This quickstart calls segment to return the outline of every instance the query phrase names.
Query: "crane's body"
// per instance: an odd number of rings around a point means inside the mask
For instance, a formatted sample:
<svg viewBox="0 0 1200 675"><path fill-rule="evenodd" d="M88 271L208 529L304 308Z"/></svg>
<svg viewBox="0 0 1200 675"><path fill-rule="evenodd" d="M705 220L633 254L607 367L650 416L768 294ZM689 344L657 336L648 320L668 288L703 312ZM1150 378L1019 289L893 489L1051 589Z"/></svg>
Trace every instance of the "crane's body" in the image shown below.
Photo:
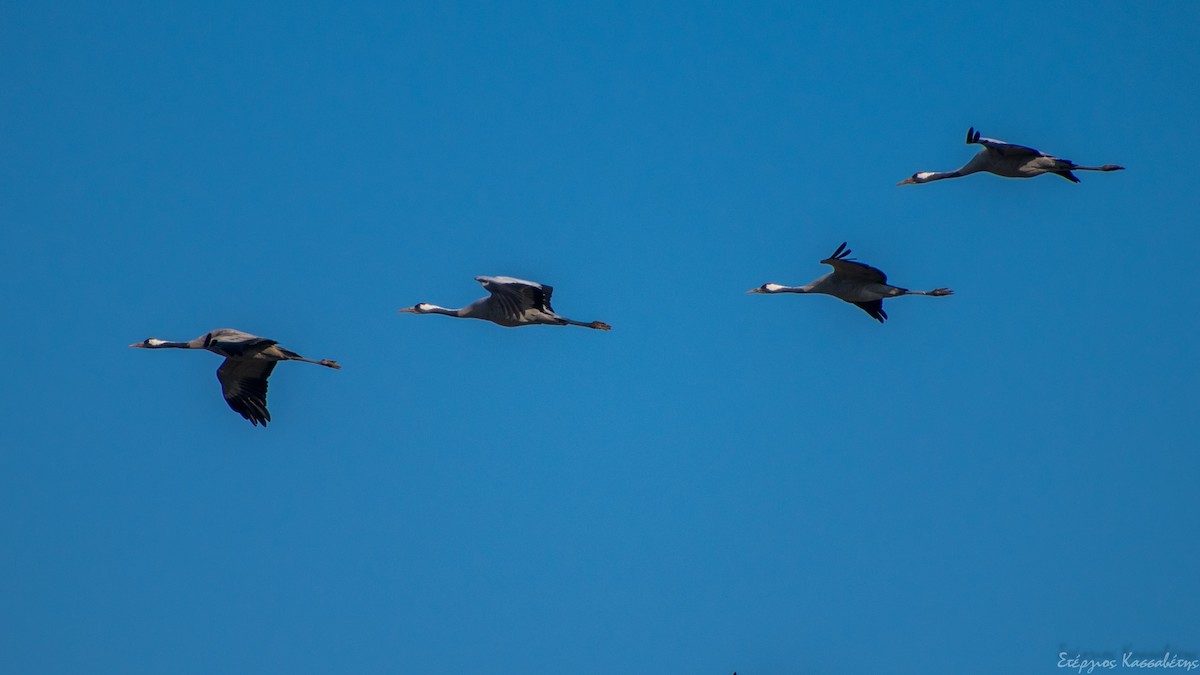
<svg viewBox="0 0 1200 675"><path fill-rule="evenodd" d="M476 280L489 292L489 296L475 301L459 309L451 309L428 303L420 303L412 307L397 310L402 313L429 314L439 314L461 318L481 319L506 327L516 327L532 325L573 325L608 331L612 327L600 321L580 322L556 314L550 304L554 287L529 281L503 276L494 277L476 276Z"/></svg>
<svg viewBox="0 0 1200 675"><path fill-rule="evenodd" d="M167 348L207 350L226 359L216 371L225 399L230 408L255 425L267 426L271 418L266 406L267 381L277 362L292 360L316 364L339 370L340 365L330 360L312 360L279 346L276 341L232 329L215 329L191 341L175 342L152 338L128 346L132 348L160 349Z"/></svg>
<svg viewBox="0 0 1200 675"><path fill-rule="evenodd" d="M802 286L787 286L770 282L747 292L767 294L788 293L829 295L858 306L882 324L888 318L882 306L884 299L908 295L946 296L954 293L948 288L939 288L929 291L915 291L888 284L886 275L878 269L848 258L851 252L844 241L830 257L820 262L834 267L834 271Z"/></svg>
<svg viewBox="0 0 1200 675"><path fill-rule="evenodd" d="M1109 164L1096 167L1079 165L1071 161L1046 154L1032 148L983 137L972 127L967 134L966 143L983 145L982 149L963 167L949 172L917 172L897 185L920 184L942 179L961 177L976 173L985 172L1008 178L1028 178L1051 173L1076 183L1081 182L1072 172L1077 170L1098 171L1104 172L1121 170L1125 167Z"/></svg>
<svg viewBox="0 0 1200 675"><path fill-rule="evenodd" d="M829 295L850 302L870 302L909 293L908 290L888 284L868 281L852 281L834 272L825 275L808 284L797 287L784 287L790 290L784 292L811 293Z"/></svg>

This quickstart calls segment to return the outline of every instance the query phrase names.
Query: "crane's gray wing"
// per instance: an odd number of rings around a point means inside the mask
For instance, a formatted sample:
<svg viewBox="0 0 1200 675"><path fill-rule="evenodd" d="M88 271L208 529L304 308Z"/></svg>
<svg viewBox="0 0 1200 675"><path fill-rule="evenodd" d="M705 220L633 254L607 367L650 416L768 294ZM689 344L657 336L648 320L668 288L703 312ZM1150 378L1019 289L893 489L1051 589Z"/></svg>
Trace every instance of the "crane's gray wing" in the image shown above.
<svg viewBox="0 0 1200 675"><path fill-rule="evenodd" d="M821 261L822 264L827 264L833 267L837 276L843 280L882 283L886 283L887 279L886 274L878 269L849 258L850 250L846 248L847 244L843 242L829 258Z"/></svg>
<svg viewBox="0 0 1200 675"><path fill-rule="evenodd" d="M477 281L491 294L492 298L503 310L506 315L514 319L521 317L527 310L534 309L553 314L550 302L554 287L509 277L477 277Z"/></svg>
<svg viewBox="0 0 1200 675"><path fill-rule="evenodd" d="M1045 154L1035 149L994 139L981 137L979 132L970 127L967 136L967 144L978 144L982 145L990 151L1001 156L1009 157L1028 156L1046 156Z"/></svg>
<svg viewBox="0 0 1200 675"><path fill-rule="evenodd" d="M260 424L265 427L271 418L266 406L268 379L276 365L275 361L264 359L245 359L227 358L217 370L217 376L222 386L224 397L229 407L256 426Z"/></svg>
<svg viewBox="0 0 1200 675"><path fill-rule="evenodd" d="M248 358L269 347L277 344L276 341L231 329L217 329L207 334L202 347L231 358Z"/></svg>

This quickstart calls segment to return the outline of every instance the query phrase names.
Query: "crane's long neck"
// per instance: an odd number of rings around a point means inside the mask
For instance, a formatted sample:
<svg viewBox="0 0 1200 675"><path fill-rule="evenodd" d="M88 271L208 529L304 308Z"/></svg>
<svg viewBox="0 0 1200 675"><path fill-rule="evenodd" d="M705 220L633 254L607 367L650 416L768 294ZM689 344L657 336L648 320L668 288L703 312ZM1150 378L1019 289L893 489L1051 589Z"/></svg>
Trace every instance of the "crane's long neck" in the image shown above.
<svg viewBox="0 0 1200 675"><path fill-rule="evenodd" d="M942 179L962 177L978 171L978 169L971 168L969 164L957 170L946 172L923 172L919 174L921 183L925 183Z"/></svg>
<svg viewBox="0 0 1200 675"><path fill-rule="evenodd" d="M185 342L177 342L156 340L146 341L144 347L155 349L163 348L200 349L204 347L195 341Z"/></svg>
<svg viewBox="0 0 1200 675"><path fill-rule="evenodd" d="M471 316L469 315L470 306L464 308L454 309L443 307L427 303L418 305L417 313L426 314L438 314L455 317L464 318Z"/></svg>
<svg viewBox="0 0 1200 675"><path fill-rule="evenodd" d="M771 283L767 283L759 291L767 294L788 293L812 293L816 283L811 283L800 286L788 286Z"/></svg>
<svg viewBox="0 0 1200 675"><path fill-rule="evenodd" d="M415 306L398 310L401 313L426 314L438 314L460 318L471 318L475 316L471 311L475 304L459 309L452 309L443 307L429 303L420 303Z"/></svg>

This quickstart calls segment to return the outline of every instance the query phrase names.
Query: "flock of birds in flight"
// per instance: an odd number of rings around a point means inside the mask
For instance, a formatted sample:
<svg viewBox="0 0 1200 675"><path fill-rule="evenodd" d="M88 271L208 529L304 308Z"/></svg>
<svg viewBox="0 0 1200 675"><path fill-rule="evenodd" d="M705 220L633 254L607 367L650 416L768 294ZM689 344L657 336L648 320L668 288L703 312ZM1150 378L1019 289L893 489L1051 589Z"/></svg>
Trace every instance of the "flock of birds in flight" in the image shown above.
<svg viewBox="0 0 1200 675"><path fill-rule="evenodd" d="M152 337L129 347L154 349L169 348L206 350L226 358L216 373L228 406L256 426L266 426L271 418L266 406L267 381L279 361L302 361L340 370L336 361L308 359L279 346L276 341L231 329L216 329L188 342L172 342ZM457 310L424 302L398 311L402 313L433 314L485 320L507 327L534 325L572 325L607 331L612 327L601 321L581 322L558 315L551 307L552 286L510 277L475 277L489 295ZM914 291L888 284L884 272L848 257L851 252L844 241L822 264L830 265L834 271L803 286L790 286L768 283L747 292L767 294L796 293L829 295L855 305L881 323L887 319L882 300L907 295L946 296L954 292L942 287L927 291ZM917 172L897 185L918 184L984 172L1011 178L1029 178L1050 173L1078 183L1073 171L1117 171L1125 167L1109 164L1096 167L1082 166L1031 148L982 137L973 127L967 132L966 143L984 146L965 166L950 172Z"/></svg>

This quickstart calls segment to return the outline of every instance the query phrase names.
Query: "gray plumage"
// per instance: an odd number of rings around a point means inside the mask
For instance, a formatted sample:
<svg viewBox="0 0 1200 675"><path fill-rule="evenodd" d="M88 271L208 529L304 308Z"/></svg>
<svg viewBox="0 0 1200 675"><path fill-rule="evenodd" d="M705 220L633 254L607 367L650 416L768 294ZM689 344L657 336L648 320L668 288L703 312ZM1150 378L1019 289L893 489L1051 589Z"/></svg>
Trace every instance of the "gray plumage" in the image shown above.
<svg viewBox="0 0 1200 675"><path fill-rule="evenodd" d="M550 304L553 291L551 286L509 277L476 276L476 280L489 292L489 296L475 301L460 309L451 309L427 303L420 303L412 307L397 310L402 313L429 314L439 314L461 318L471 318L489 321L505 327L516 327L530 325L573 325L606 331L612 329L609 325L600 321L582 322L563 317L554 312Z"/></svg>
<svg viewBox="0 0 1200 675"><path fill-rule="evenodd" d="M1032 148L983 137L972 127L967 133L966 143L983 145L982 149L964 166L952 172L917 172L897 185L919 184L947 178L956 178L980 172L987 172L1004 177L1017 178L1027 178L1049 173L1057 175L1077 184L1080 179L1071 172L1081 170L1105 172L1123 170L1122 166L1108 164L1097 167L1078 165L1071 161L1046 154Z"/></svg>
<svg viewBox="0 0 1200 675"><path fill-rule="evenodd" d="M216 373L221 384L223 395L229 407L256 426L261 425L265 427L271 418L266 406L268 380L277 362L291 360L308 362L339 370L341 366L332 360L312 360L279 346L276 341L231 329L216 329L188 342L173 342L150 338L128 347L156 349L162 348L201 349L226 357Z"/></svg>
<svg viewBox="0 0 1200 675"><path fill-rule="evenodd" d="M809 284L794 287L771 283L764 284L747 292L768 294L783 293L823 294L832 296L857 306L882 324L888 317L883 307L883 299L909 295L944 296L954 294L949 288L939 288L929 291L913 291L888 284L886 275L880 270L849 258L850 251L844 241L830 257L820 262L834 267L834 271L819 278Z"/></svg>

